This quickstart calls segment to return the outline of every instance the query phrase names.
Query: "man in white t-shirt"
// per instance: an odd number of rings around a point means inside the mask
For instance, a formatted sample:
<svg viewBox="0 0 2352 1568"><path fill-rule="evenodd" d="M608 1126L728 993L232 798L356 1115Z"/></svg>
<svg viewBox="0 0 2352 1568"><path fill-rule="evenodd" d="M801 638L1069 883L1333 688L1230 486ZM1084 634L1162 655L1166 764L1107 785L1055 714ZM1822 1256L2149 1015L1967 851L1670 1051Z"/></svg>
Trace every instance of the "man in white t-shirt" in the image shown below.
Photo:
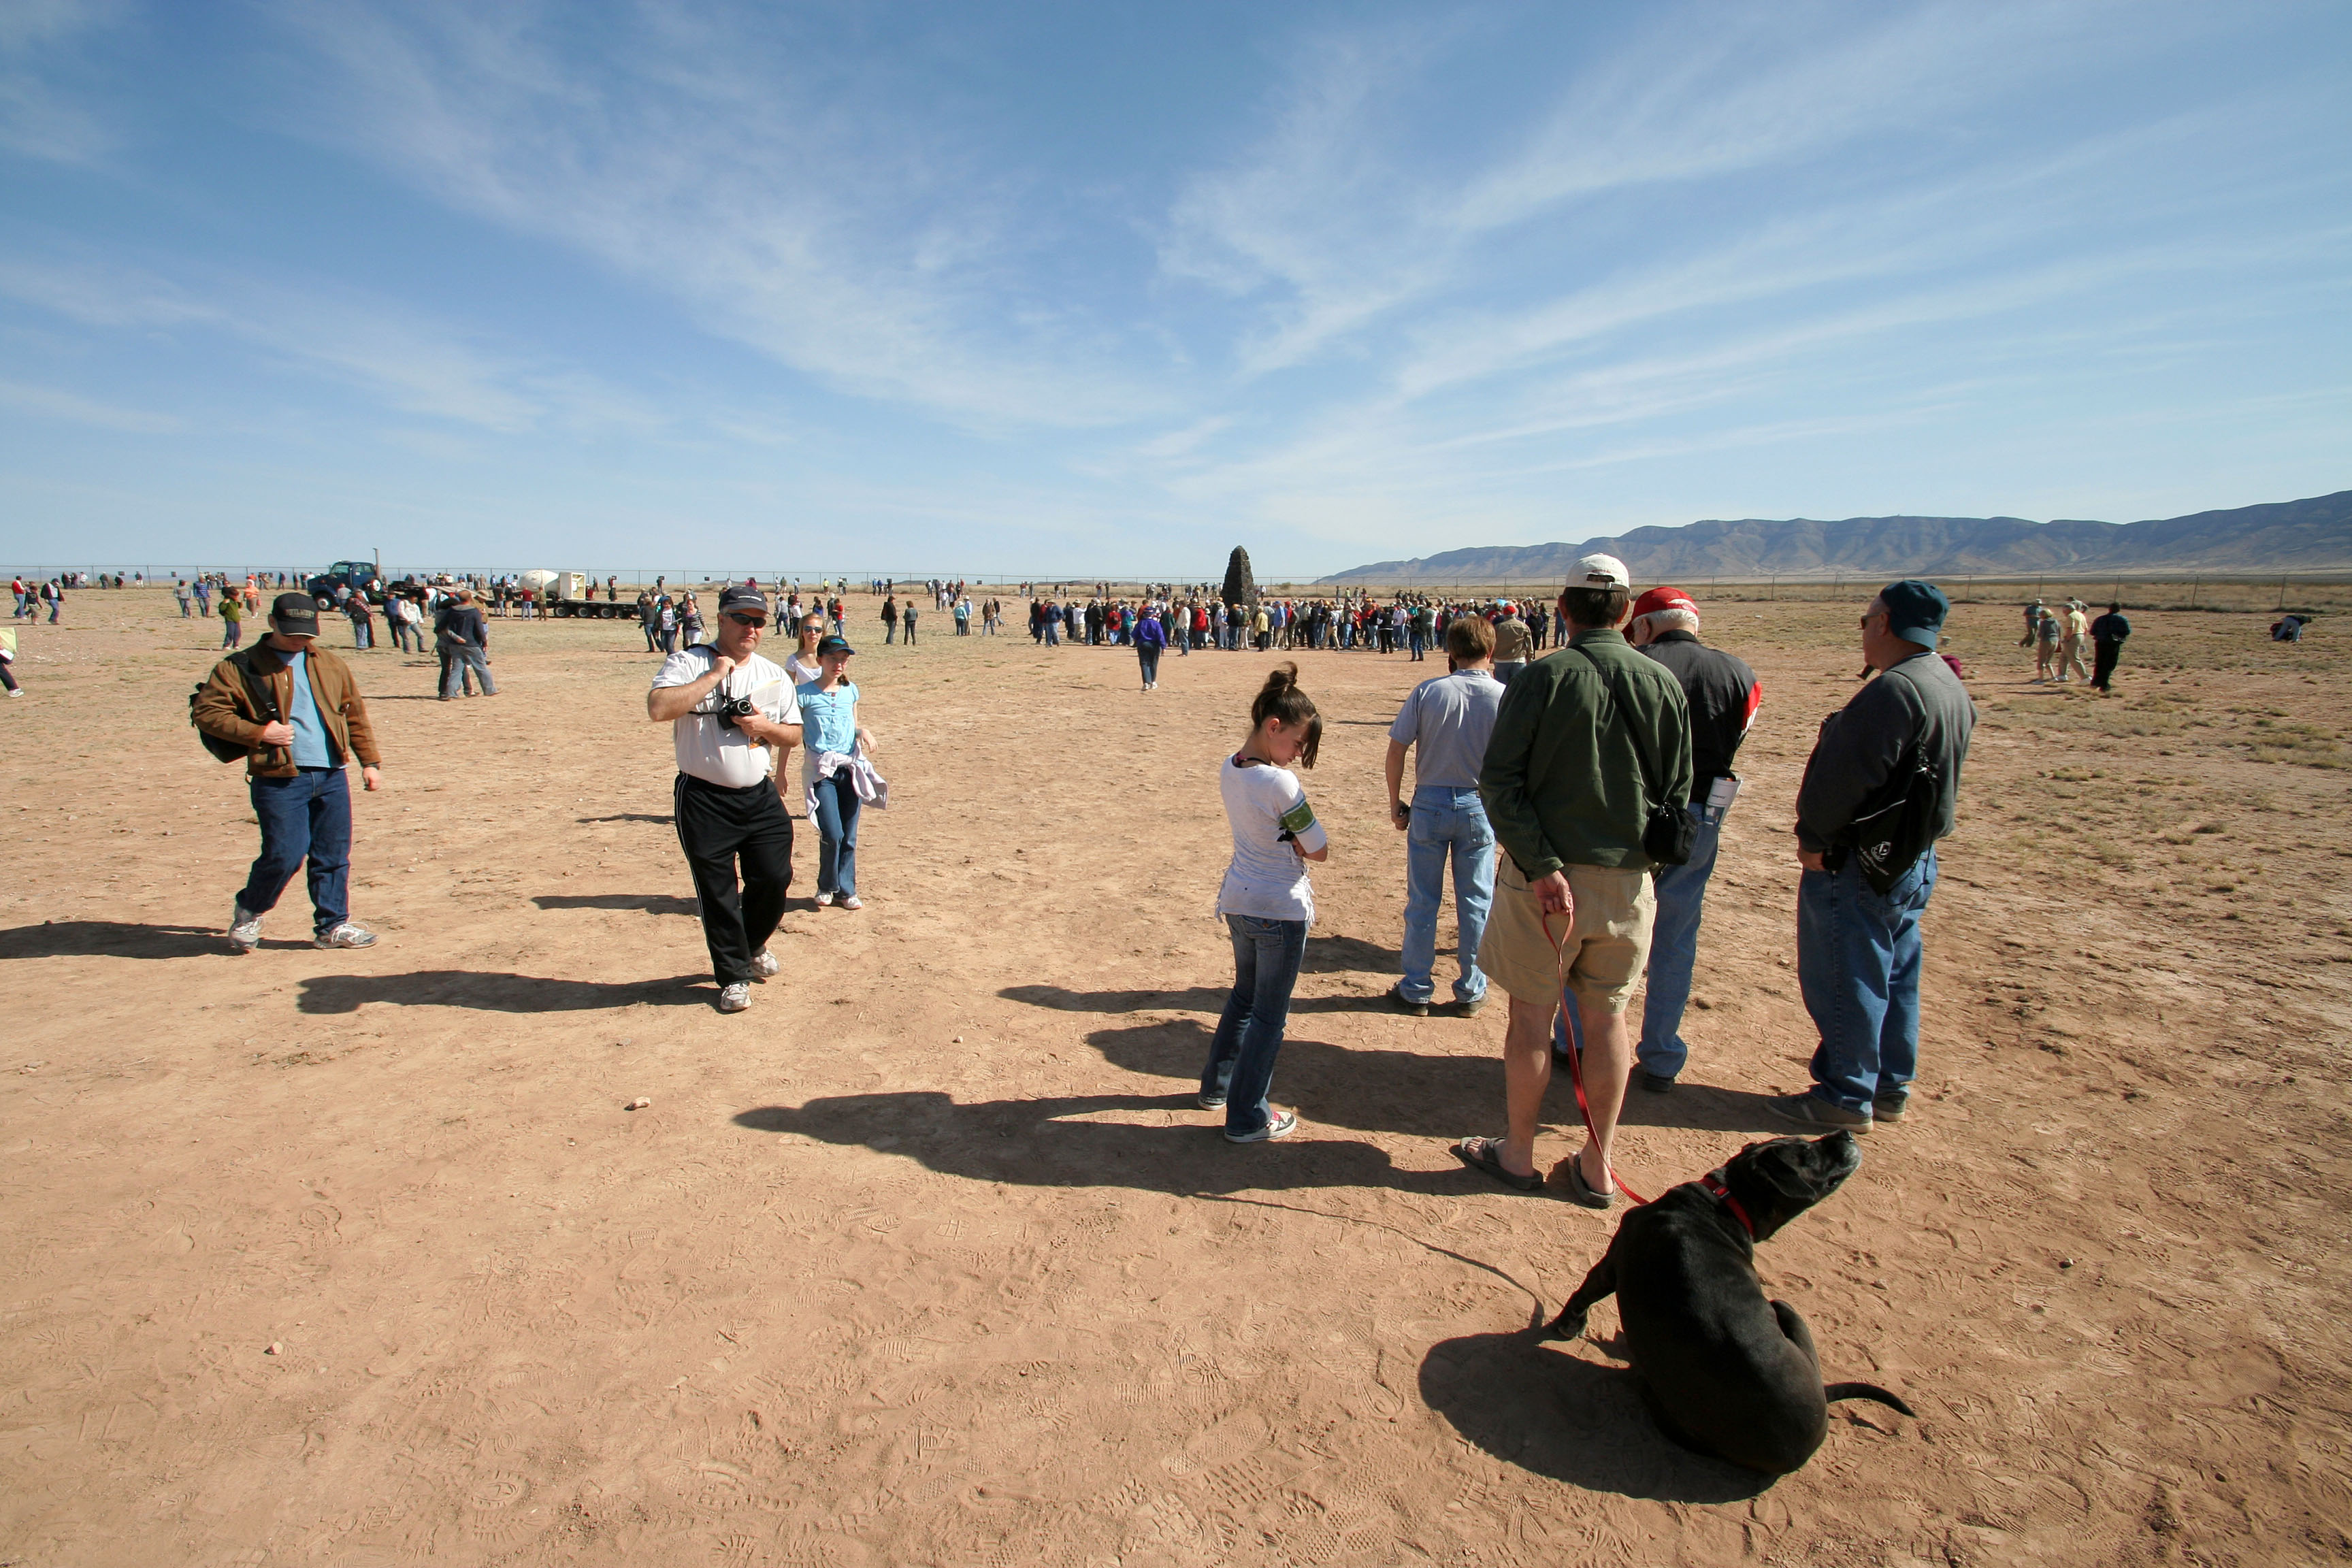
<svg viewBox="0 0 2352 1568"><path fill-rule="evenodd" d="M678 773L674 789L674 822L696 886L705 935L720 993L718 1010L734 1014L750 1006L750 982L772 977L781 967L766 947L783 913L791 873L792 827L774 781L782 775L782 760L803 738L794 685L782 668L756 653L769 615L765 597L757 589L736 586L719 596L714 644L696 644L669 655L654 680L646 705L652 721L672 722Z"/></svg>

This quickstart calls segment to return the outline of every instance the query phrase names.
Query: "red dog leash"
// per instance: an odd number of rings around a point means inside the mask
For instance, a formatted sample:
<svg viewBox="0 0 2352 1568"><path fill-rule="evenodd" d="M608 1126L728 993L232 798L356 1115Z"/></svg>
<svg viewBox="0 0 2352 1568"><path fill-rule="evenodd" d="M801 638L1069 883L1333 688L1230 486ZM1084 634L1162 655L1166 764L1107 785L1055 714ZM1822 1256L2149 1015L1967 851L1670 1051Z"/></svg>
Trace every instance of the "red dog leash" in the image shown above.
<svg viewBox="0 0 2352 1568"><path fill-rule="evenodd" d="M1570 1027L1568 1032L1572 1080L1577 1104L1586 1130L1597 1150L1601 1143L1591 1112L1581 1073L1581 1051L1578 1043L1579 1030ZM1551 935L1552 914L1547 910L1542 917L1543 931L1555 951L1555 965L1561 1007L1566 1008L1574 1005L1568 990L1564 939ZM1644 1205L1649 1202L1625 1184L1604 1157L1604 1170L1612 1185L1623 1193L1634 1205Z"/></svg>

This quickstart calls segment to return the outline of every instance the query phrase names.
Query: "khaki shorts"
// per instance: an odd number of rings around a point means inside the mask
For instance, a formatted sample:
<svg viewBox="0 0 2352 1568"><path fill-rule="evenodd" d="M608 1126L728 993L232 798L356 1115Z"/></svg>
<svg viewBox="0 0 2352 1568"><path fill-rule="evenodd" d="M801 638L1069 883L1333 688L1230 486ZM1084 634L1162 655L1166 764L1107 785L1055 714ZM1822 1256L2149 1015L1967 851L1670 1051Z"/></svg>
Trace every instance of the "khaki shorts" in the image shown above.
<svg viewBox="0 0 2352 1568"><path fill-rule="evenodd" d="M1562 936L1570 989L1580 1000L1605 1003L1611 1012L1623 1012L1647 963L1655 904L1649 871L1570 864L1564 868L1573 899L1573 923ZM1498 854L1493 905L1478 952L1478 964L1515 999L1538 1005L1552 1005L1559 999L1555 952L1544 931L1540 903L1507 853ZM1560 931L1559 918L1553 917L1553 931Z"/></svg>

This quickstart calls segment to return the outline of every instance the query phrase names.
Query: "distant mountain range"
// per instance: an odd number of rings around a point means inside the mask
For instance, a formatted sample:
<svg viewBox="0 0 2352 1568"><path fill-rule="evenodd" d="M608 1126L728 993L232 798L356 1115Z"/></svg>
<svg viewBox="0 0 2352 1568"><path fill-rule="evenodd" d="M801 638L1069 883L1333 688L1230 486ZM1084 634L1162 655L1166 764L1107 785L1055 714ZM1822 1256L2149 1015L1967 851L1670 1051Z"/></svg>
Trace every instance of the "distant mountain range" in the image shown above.
<svg viewBox="0 0 2352 1568"><path fill-rule="evenodd" d="M1324 584L1553 584L1580 557L1598 551L1620 556L1638 583L1862 575L1947 577L2068 572L2242 571L2352 569L2352 489L2319 498L2121 524L2070 519L2040 523L2019 518L1878 517L1830 521L1707 520L1679 527L1648 527L1575 543L1464 548L1418 559L1369 563L1319 580Z"/></svg>

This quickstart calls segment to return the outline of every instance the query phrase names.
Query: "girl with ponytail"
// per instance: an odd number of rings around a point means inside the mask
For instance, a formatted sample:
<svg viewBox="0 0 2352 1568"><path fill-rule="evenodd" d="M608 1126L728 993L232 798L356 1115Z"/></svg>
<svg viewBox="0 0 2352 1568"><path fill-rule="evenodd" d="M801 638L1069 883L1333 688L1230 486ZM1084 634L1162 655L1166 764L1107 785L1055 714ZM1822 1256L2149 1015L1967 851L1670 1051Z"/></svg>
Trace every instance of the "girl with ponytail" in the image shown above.
<svg viewBox="0 0 2352 1568"><path fill-rule="evenodd" d="M1297 1126L1295 1110L1276 1110L1266 1099L1315 905L1305 863L1328 859L1328 839L1291 765L1315 766L1321 721L1313 702L1298 688L1297 665L1286 662L1272 671L1252 705L1252 729L1240 750L1221 763L1219 784L1234 837L1234 853L1218 896L1217 910L1229 925L1237 974L1213 1039L1197 1101L1203 1110L1224 1110L1226 1141L1244 1143L1283 1138Z"/></svg>

